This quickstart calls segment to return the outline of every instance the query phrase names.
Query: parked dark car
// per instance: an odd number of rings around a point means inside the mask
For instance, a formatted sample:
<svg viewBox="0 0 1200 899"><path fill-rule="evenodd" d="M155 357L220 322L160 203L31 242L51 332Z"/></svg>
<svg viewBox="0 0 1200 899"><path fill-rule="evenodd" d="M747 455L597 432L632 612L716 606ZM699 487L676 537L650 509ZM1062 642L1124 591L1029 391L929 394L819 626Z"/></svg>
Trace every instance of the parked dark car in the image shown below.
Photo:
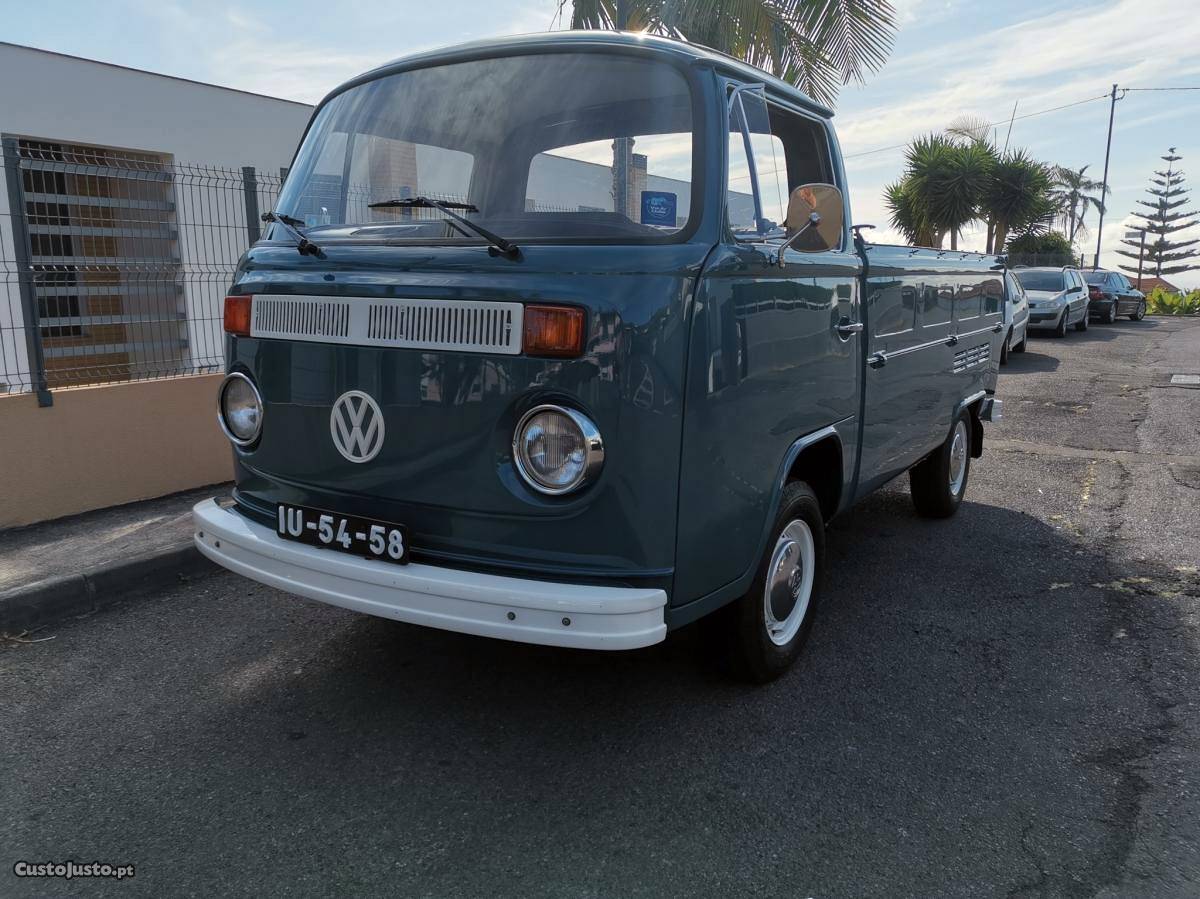
<svg viewBox="0 0 1200 899"><path fill-rule="evenodd" d="M1091 317L1098 318L1101 322L1111 324L1118 316L1125 315L1136 321L1143 319L1146 312L1146 303L1144 293L1132 286L1124 274L1107 270L1095 269L1084 274L1089 288L1089 299L1088 310Z"/></svg>

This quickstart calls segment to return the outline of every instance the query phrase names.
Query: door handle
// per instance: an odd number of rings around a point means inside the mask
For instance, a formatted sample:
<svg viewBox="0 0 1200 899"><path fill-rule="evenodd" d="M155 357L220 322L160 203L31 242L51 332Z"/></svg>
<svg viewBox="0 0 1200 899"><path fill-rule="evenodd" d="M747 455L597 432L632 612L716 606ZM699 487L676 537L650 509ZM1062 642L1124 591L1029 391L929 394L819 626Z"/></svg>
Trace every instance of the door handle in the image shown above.
<svg viewBox="0 0 1200 899"><path fill-rule="evenodd" d="M864 327L862 322L840 322L836 327L839 334L843 337L848 337L852 334L862 332Z"/></svg>

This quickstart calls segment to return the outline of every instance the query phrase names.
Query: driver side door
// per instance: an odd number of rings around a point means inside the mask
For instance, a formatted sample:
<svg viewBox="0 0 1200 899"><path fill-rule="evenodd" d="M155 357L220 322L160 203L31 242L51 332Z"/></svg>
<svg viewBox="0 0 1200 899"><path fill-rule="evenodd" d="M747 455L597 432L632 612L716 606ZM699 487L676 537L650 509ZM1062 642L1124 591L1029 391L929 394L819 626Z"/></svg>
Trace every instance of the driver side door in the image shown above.
<svg viewBox="0 0 1200 899"><path fill-rule="evenodd" d="M730 94L724 239L715 247L698 281L692 329L681 463L678 552L672 603L687 603L742 578L757 561L760 540L789 450L797 440L831 425L841 437L844 473L854 471L860 389L860 262L844 226L837 246L813 252L786 249L779 253L788 233L783 228L790 190L808 182L841 185L836 150L827 123L780 103L770 103L761 88L741 86Z"/></svg>

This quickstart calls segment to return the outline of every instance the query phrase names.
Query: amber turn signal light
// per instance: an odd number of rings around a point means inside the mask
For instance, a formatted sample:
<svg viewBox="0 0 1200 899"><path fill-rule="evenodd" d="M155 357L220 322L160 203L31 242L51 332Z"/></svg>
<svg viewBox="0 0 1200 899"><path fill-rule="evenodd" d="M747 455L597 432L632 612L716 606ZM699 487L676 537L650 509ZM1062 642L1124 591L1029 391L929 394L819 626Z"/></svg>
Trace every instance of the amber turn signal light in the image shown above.
<svg viewBox="0 0 1200 899"><path fill-rule="evenodd" d="M544 305L527 305L524 310L523 341L523 351L526 355L550 357L574 357L582 354L584 346L584 310L576 307Z"/></svg>
<svg viewBox="0 0 1200 899"><path fill-rule="evenodd" d="M226 296L224 303L224 332L238 336L250 336L251 326L252 296Z"/></svg>

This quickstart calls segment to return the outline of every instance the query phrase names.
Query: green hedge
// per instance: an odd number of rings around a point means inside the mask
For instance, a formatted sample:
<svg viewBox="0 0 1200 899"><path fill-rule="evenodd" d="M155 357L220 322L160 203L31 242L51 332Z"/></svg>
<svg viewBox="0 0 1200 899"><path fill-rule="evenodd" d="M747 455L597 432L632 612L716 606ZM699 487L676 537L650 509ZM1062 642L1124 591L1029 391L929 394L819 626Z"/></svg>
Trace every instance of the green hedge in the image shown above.
<svg viewBox="0 0 1200 899"><path fill-rule="evenodd" d="M1157 286L1147 297L1147 310L1150 314L1169 315L1200 315L1200 290L1194 290L1186 294L1171 293Z"/></svg>

